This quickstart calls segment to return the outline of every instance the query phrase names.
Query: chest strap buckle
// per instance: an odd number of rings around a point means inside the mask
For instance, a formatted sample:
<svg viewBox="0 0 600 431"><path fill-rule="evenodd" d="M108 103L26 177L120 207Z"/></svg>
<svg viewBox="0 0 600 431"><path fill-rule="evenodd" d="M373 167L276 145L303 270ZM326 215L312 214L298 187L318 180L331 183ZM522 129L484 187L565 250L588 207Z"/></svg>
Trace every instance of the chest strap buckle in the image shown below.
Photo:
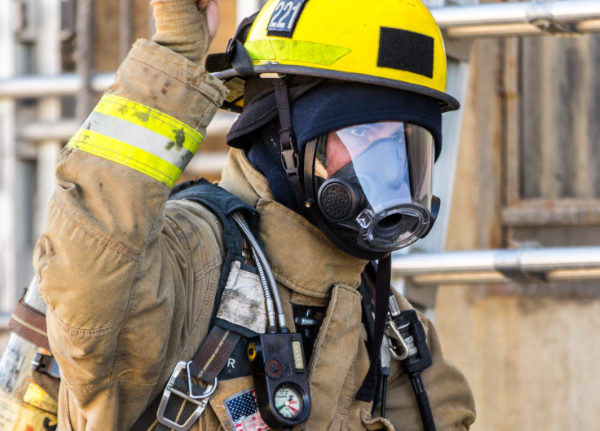
<svg viewBox="0 0 600 431"><path fill-rule="evenodd" d="M216 378L215 384L207 386L202 399L198 399L198 396L191 396L175 388L177 379L182 371L187 370L188 363L183 361L176 365L163 393L157 413L157 418L158 422L175 431L188 431L203 413L209 401L209 396L213 393L216 388ZM172 394L174 394L181 398L198 406L192 415L186 420L184 424L179 424L165 417L165 413Z"/></svg>

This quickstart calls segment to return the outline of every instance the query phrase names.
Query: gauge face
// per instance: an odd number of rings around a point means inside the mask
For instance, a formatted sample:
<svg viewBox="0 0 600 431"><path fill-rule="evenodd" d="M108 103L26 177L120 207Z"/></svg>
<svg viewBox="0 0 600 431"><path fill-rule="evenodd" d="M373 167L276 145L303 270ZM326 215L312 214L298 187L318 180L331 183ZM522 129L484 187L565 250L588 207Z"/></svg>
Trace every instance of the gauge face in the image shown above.
<svg viewBox="0 0 600 431"><path fill-rule="evenodd" d="M295 389L291 387L284 387L277 390L274 397L275 406L278 412L285 418L291 419L295 418L301 414L304 408L301 394Z"/></svg>

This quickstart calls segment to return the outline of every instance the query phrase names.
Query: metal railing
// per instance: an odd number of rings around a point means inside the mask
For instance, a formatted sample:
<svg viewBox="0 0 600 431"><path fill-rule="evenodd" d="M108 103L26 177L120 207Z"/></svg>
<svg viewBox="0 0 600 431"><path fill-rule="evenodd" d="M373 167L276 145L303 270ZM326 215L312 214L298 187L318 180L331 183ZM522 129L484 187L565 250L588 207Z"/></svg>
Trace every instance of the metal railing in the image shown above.
<svg viewBox="0 0 600 431"><path fill-rule="evenodd" d="M6 97L13 98L38 98L56 96L73 96L80 90L82 83L76 74L64 74L53 76L36 76L20 77L7 80L0 80L0 98ZM54 139L67 140L76 132L80 124L75 119L66 119L54 123L34 122L24 125L19 132L21 138L28 140ZM225 112L219 112L208 127L208 134L225 134L229 129L235 120L236 114ZM99 93L106 91L113 82L115 77L114 73L96 74L91 80L91 86L93 90Z"/></svg>
<svg viewBox="0 0 600 431"><path fill-rule="evenodd" d="M446 31L447 35L454 38L471 38L526 35L587 33L600 31L600 1L594 0L576 0L572 1L544 1L492 3L469 6L450 6L439 8L432 8L431 12L441 29Z"/></svg>
<svg viewBox="0 0 600 431"><path fill-rule="evenodd" d="M6 80L0 80L0 97L23 98L38 98L54 96L68 96L75 95L83 85L77 74L71 73L64 74L49 76L39 75L18 77ZM115 73L104 73L94 75L91 80L91 86L94 91L99 92L104 92L114 81Z"/></svg>
<svg viewBox="0 0 600 431"><path fill-rule="evenodd" d="M452 252L440 253L417 253L394 256L392 264L393 277L406 277L416 286L464 284L481 284L519 282L545 282L549 283L600 279L600 247L569 247L567 248L513 249Z"/></svg>

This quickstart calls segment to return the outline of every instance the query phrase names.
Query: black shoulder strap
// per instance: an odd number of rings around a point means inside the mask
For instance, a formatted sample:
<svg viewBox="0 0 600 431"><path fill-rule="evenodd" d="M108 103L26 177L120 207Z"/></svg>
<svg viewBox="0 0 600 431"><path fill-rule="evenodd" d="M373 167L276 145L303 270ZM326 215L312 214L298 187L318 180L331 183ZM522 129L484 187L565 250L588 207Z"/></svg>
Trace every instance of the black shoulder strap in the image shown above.
<svg viewBox="0 0 600 431"><path fill-rule="evenodd" d="M223 236L226 254L216 296L215 306L212 313L209 325L212 328L217 312L219 300L222 295L226 284L232 262L236 259L243 260L239 237L243 237L239 228L232 219L231 214L235 211L243 212L253 233L260 245L264 248L258 229L259 217L257 210L226 190L202 178L196 181L189 181L175 187L172 192L169 200L188 200L196 202L204 206L218 217L223 226L224 232Z"/></svg>
<svg viewBox="0 0 600 431"><path fill-rule="evenodd" d="M244 261L242 254L243 235L231 215L235 211L242 212L259 243L263 246L258 230L259 215L255 209L227 191L203 179L195 181L188 181L177 186L173 189L169 200L189 200L203 205L218 217L223 227L223 236L226 254L223 264L223 268L209 325L209 333L193 359L188 363L179 363L172 374L164 393L159 394L129 431L166 431L178 426L182 429L196 421L206 406L209 394L204 392L213 389L217 377L242 337L234 331L215 325L215 319L220 301L234 260ZM191 381L190 376L209 384L205 390ZM157 420L157 415L168 421L169 427Z"/></svg>

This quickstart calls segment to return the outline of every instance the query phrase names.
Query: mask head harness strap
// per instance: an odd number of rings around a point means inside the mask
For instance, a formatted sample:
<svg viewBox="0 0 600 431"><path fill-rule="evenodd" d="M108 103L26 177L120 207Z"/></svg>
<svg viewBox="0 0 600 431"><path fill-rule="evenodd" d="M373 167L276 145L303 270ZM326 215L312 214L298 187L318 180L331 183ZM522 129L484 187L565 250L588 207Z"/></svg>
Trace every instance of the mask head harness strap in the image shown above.
<svg viewBox="0 0 600 431"><path fill-rule="evenodd" d="M301 163L302 159L295 145L295 138L293 132L288 91L288 89L285 78L277 78L273 80L281 130L280 128L280 138L281 158L283 167L291 184L302 215L307 219L309 215L305 205L306 195L302 183L301 173L302 169Z"/></svg>

